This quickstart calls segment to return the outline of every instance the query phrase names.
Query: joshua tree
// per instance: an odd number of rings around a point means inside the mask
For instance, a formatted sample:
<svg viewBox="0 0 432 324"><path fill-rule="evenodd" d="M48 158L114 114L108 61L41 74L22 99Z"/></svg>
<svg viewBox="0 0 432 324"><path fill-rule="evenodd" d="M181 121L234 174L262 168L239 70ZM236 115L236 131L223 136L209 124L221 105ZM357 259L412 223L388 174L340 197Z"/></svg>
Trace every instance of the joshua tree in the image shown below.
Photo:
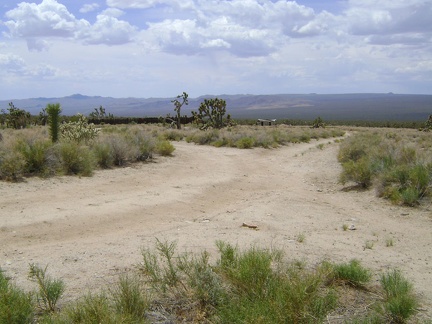
<svg viewBox="0 0 432 324"><path fill-rule="evenodd" d="M52 142L57 142L58 140L59 128L59 117L61 112L61 108L59 103L55 103L57 104L48 104L46 108L46 111L48 115L48 121L51 138Z"/></svg>
<svg viewBox="0 0 432 324"><path fill-rule="evenodd" d="M425 131L431 131L432 129L432 115L430 115L428 119L425 123L425 127L422 129Z"/></svg>
<svg viewBox="0 0 432 324"><path fill-rule="evenodd" d="M174 103L175 108L174 109L177 115L177 129L181 129L181 109L183 105L188 105L188 94L185 92L181 93L183 94L177 96L177 99L172 100L171 102ZM180 98L180 102L179 100Z"/></svg>
<svg viewBox="0 0 432 324"><path fill-rule="evenodd" d="M24 128L30 123L31 117L30 113L22 109L20 109L14 106L13 102L9 102L9 108L7 109L7 113L3 108L2 112L4 116L4 118L3 118L5 122L7 127L10 127L15 129Z"/></svg>
<svg viewBox="0 0 432 324"><path fill-rule="evenodd" d="M232 116L228 115L225 121L224 118L226 111L226 101L222 99L215 98L213 99L206 99L201 103L199 107L198 112L192 112L196 122L203 125L200 127L204 129L211 127L219 129L231 123L231 117Z"/></svg>
<svg viewBox="0 0 432 324"><path fill-rule="evenodd" d="M324 128L325 126L325 124L322 118L320 117L318 117L313 121L312 128Z"/></svg>

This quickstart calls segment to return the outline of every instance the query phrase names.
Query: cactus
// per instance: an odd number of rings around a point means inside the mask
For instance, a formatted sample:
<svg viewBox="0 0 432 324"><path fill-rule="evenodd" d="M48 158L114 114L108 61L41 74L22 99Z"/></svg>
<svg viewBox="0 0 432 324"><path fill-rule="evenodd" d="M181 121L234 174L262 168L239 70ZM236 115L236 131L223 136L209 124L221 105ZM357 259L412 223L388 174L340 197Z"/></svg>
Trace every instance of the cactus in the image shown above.
<svg viewBox="0 0 432 324"><path fill-rule="evenodd" d="M62 138L80 143L83 142L87 143L91 141L96 138L100 131L100 129L95 127L96 126L92 123L89 124L86 117L81 114L77 114L78 120L75 122L71 122L63 124L60 127Z"/></svg>

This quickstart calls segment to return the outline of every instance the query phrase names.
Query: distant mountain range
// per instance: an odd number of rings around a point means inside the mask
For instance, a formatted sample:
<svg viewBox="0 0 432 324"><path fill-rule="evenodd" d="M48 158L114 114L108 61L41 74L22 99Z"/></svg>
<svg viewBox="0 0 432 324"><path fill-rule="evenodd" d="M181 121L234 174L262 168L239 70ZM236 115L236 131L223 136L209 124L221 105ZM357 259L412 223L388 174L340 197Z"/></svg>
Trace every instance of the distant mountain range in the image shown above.
<svg viewBox="0 0 432 324"><path fill-rule="evenodd" d="M189 105L182 108L182 115L190 115L191 110L197 110L201 102L206 98L217 97L226 100L228 113L234 118L300 119L311 120L319 116L326 120L357 120L380 121L425 121L432 112L432 95L419 95L384 93L363 93L359 94L291 94L257 95L242 94L236 95L208 95L189 99ZM169 114L174 115L173 98L118 98L94 96L87 96L79 94L58 98L36 98L0 101L0 109L8 109L8 103L12 101L16 107L27 110L32 114L37 115L49 103L61 103L62 115L73 115L80 113L87 115L101 106L105 108L106 112L118 117L157 117Z"/></svg>

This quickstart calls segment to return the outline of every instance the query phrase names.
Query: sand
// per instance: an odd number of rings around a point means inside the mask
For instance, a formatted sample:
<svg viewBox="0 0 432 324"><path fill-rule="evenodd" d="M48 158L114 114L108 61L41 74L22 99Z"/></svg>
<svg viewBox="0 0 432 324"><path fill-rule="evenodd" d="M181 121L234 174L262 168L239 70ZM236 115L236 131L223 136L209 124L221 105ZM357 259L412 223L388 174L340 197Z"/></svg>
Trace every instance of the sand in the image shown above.
<svg viewBox="0 0 432 324"><path fill-rule="evenodd" d="M432 214L430 205L417 208L400 207L376 197L374 191L349 190L338 182L341 167L337 161L338 143L327 139L273 149L257 149L245 150L194 145L184 142L173 142L176 149L172 157L155 157L152 162L115 169L98 171L91 177L58 177L46 179L31 178L19 183L0 182L0 266L19 286L31 289L33 284L26 278L30 262L48 267L48 273L53 277L63 279L67 285L63 300L72 300L89 291L104 289L117 280L119 275L135 268L142 260L141 248L154 248L156 239L177 242L178 251L200 252L205 249L217 257L215 241L220 240L245 248L253 246L284 250L287 259L304 261L313 266L324 260L346 262L355 258L378 274L393 268L400 269L412 282L422 301L421 311L432 316ZM355 230L343 230L343 225L355 225ZM256 229L242 226L243 223L257 226ZM393 246L387 246L388 239L393 241Z"/></svg>

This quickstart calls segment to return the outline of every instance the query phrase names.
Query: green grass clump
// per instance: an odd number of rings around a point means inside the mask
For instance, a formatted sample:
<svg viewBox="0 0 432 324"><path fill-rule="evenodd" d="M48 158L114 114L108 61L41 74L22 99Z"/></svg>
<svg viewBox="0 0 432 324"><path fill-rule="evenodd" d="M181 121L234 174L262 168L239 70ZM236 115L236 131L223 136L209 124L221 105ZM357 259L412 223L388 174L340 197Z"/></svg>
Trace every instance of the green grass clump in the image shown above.
<svg viewBox="0 0 432 324"><path fill-rule="evenodd" d="M223 242L217 242L221 255L219 266L214 270L224 278L228 286L223 304L219 308L215 316L223 323L320 323L325 317L336 305L337 298L333 290L326 288L324 284L324 274L319 271L306 271L297 267L283 265L281 251L274 252L252 248L243 252Z"/></svg>
<svg viewBox="0 0 432 324"><path fill-rule="evenodd" d="M9 279L5 275L2 269L0 269L0 323L18 323L32 323L34 318L34 307L32 302L31 295L24 292L9 282Z"/></svg>
<svg viewBox="0 0 432 324"><path fill-rule="evenodd" d="M56 306L65 289L65 285L63 281L59 279L53 279L46 274L47 266L44 269L34 264L30 264L29 277L35 280L37 284L39 289L37 297L38 304L41 309L46 312L52 312L56 311Z"/></svg>
<svg viewBox="0 0 432 324"><path fill-rule="evenodd" d="M5 149L0 150L0 179L10 181L16 181L22 178L24 174L25 170L25 163L24 156L19 152L9 150Z"/></svg>
<svg viewBox="0 0 432 324"><path fill-rule="evenodd" d="M43 175L51 174L55 173L56 164L49 163L53 157L52 150L52 142L43 138L27 137L18 140L16 146L16 150L21 153L24 159L25 163L25 168L24 172L27 174L45 176Z"/></svg>
<svg viewBox="0 0 432 324"><path fill-rule="evenodd" d="M412 285L408 280L404 278L400 271L396 270L391 271L391 272L381 275L380 280L381 285L384 291L384 307L387 312L388 316L393 323L403 323L416 312L418 304L417 298L413 293L413 289Z"/></svg>
<svg viewBox="0 0 432 324"><path fill-rule="evenodd" d="M373 133L360 133L352 136L341 144L338 158L343 168L339 181L344 184L352 181L365 188L375 186L378 196L389 199L395 203L410 206L420 205L421 200L431 196L432 180L432 161L429 147L424 150L425 138L419 139L415 135L394 136L390 133L375 132Z"/></svg>
<svg viewBox="0 0 432 324"><path fill-rule="evenodd" d="M254 147L255 143L255 139L250 137L243 137L236 141L235 145L237 148L244 149L249 149Z"/></svg>
<svg viewBox="0 0 432 324"><path fill-rule="evenodd" d="M64 173L68 175L72 174L76 175L87 176L91 176L95 168L96 164L94 157L88 146L71 141L67 141L63 142L59 142L56 147L58 154L62 167Z"/></svg>
<svg viewBox="0 0 432 324"><path fill-rule="evenodd" d="M164 156L169 156L174 152L175 148L168 140L160 140L156 145L156 152L161 155Z"/></svg>
<svg viewBox="0 0 432 324"><path fill-rule="evenodd" d="M111 150L109 143L105 142L100 142L93 144L92 149L95 159L95 160L97 164L100 168L105 169L111 168L114 164L114 157Z"/></svg>
<svg viewBox="0 0 432 324"><path fill-rule="evenodd" d="M162 260L149 250L144 250L142 270L151 281L153 286L163 293L163 299L170 298L180 298L183 308L179 309L174 306L172 310L182 321L191 322L206 319L211 322L224 323L280 323L284 322L313 323L318 323L325 318L326 314L335 307L337 298L333 290L326 287L324 273L319 271L306 271L297 267L284 265L281 252L264 250L253 248L243 252L229 244L222 242L217 242L220 258L215 266L210 266L208 253L204 253L198 258L187 255L175 257L175 243L162 242L158 241L157 246L158 253ZM190 311L186 314L183 312L185 307ZM172 306L179 303L167 302Z"/></svg>
<svg viewBox="0 0 432 324"><path fill-rule="evenodd" d="M201 145L209 145L219 140L219 130L213 129L215 130L207 130L203 131L199 130L193 130L190 134L185 137L186 141L190 143L190 142Z"/></svg>
<svg viewBox="0 0 432 324"><path fill-rule="evenodd" d="M359 261L354 259L347 263L337 264L333 265L334 277L336 280L340 280L346 282L351 285L357 287L362 287L370 281L371 277L371 272L367 269L362 266Z"/></svg>
<svg viewBox="0 0 432 324"><path fill-rule="evenodd" d="M88 293L68 304L57 306L64 289L63 281L50 279L45 270L34 265L30 267L30 277L37 282L38 291L30 293L25 293L13 286L0 270L0 323L144 323L151 323L162 315L167 321L182 323L318 323L329 322L364 323L404 323L414 317L418 304L411 285L398 270L381 275L380 279L381 287L366 287L372 274L355 260L345 264L334 264L326 262L311 268L299 261L286 262L281 251L264 249L254 247L244 250L223 241L215 242L219 252L214 262L210 262L210 254L205 251L199 254L186 253L177 254L177 243L157 240L155 249L142 249L142 262L133 273L129 272L121 275L117 283L111 284L109 288L98 292Z"/></svg>

